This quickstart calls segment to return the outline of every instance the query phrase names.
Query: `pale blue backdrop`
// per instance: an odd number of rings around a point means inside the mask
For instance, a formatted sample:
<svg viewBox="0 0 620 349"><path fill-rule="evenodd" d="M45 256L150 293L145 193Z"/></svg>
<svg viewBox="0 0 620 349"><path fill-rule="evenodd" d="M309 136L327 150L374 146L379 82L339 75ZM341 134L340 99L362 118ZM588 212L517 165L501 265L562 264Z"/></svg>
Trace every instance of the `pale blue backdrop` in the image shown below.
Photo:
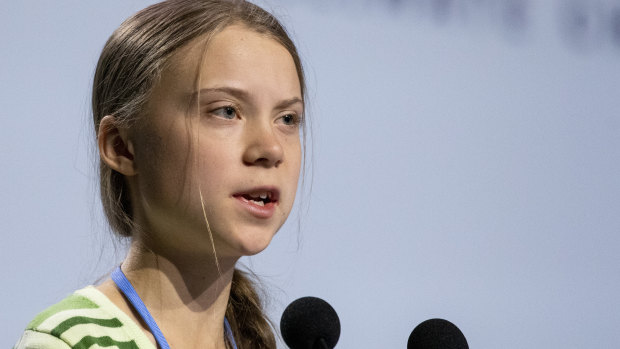
<svg viewBox="0 0 620 349"><path fill-rule="evenodd" d="M267 6L283 19L299 46L307 69L314 131L312 193L304 198L300 224L296 213L264 253L245 262L262 276L272 298L270 311L276 323L287 303L309 294L327 299L341 315L342 333L338 348L405 348L409 333L417 323L434 316L449 319L461 328L473 348L620 348L620 22L620 1L529 0L301 1L268 0ZM114 247L105 229L97 199L89 113L90 81L103 42L123 19L153 1L122 0L2 1L0 12L1 47L0 60L0 200L2 248L0 254L0 347L11 347L28 321L40 310L107 273L122 257L123 246Z"/></svg>

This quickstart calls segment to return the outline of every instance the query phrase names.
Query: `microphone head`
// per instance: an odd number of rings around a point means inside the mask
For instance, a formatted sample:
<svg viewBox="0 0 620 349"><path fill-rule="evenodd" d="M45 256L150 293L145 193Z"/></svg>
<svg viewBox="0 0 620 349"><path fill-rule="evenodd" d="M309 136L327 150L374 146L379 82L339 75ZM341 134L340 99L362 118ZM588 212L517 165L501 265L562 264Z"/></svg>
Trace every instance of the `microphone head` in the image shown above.
<svg viewBox="0 0 620 349"><path fill-rule="evenodd" d="M430 319L421 323L413 329L409 337L407 345L407 349L468 349L468 344L462 332L455 325L448 321L443 319Z"/></svg>
<svg viewBox="0 0 620 349"><path fill-rule="evenodd" d="M337 314L333 308L325 301L319 298L313 297L303 297L294 301L285 309L280 322L280 328L282 336L286 344L292 349L313 349L334 348L339 339L340 333L340 322Z"/></svg>

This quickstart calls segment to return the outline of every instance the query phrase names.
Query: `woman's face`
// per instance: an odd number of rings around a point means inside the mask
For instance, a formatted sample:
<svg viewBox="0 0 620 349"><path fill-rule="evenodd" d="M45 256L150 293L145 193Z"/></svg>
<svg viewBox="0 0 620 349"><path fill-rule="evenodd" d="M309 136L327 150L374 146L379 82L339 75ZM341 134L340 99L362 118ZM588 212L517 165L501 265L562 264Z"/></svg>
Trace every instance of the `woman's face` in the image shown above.
<svg viewBox="0 0 620 349"><path fill-rule="evenodd" d="M296 68L289 52L275 40L241 26L234 25L213 36L206 49L199 40L175 53L154 90L144 114L130 133L137 173L130 181L135 219L146 232L155 248L163 248L170 253L201 254L212 251L205 215L212 232L218 256L252 255L264 249L290 213L295 196L301 164L300 123L304 107Z"/></svg>

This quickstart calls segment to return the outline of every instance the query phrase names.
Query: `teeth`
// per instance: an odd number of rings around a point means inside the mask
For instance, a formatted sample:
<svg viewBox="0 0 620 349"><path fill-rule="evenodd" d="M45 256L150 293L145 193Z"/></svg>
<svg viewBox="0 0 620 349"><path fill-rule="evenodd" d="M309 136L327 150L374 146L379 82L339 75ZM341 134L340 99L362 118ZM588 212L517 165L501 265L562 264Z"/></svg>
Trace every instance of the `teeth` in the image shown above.
<svg viewBox="0 0 620 349"><path fill-rule="evenodd" d="M267 202L271 202L272 193L269 191L266 191L262 192L258 192L250 193L243 195L247 200L251 200L254 203L261 206L265 206L266 201Z"/></svg>

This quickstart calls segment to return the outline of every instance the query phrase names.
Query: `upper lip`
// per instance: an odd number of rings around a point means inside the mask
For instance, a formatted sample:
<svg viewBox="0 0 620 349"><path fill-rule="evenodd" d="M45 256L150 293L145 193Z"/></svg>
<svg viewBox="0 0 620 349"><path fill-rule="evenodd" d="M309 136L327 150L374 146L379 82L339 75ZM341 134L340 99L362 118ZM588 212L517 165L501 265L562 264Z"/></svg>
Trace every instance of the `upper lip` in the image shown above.
<svg viewBox="0 0 620 349"><path fill-rule="evenodd" d="M278 188L273 186L258 186L251 188L242 190L237 192L233 194L233 197L242 196L246 195L254 197L258 197L262 194L266 194L270 201L274 202L279 200L280 192Z"/></svg>

